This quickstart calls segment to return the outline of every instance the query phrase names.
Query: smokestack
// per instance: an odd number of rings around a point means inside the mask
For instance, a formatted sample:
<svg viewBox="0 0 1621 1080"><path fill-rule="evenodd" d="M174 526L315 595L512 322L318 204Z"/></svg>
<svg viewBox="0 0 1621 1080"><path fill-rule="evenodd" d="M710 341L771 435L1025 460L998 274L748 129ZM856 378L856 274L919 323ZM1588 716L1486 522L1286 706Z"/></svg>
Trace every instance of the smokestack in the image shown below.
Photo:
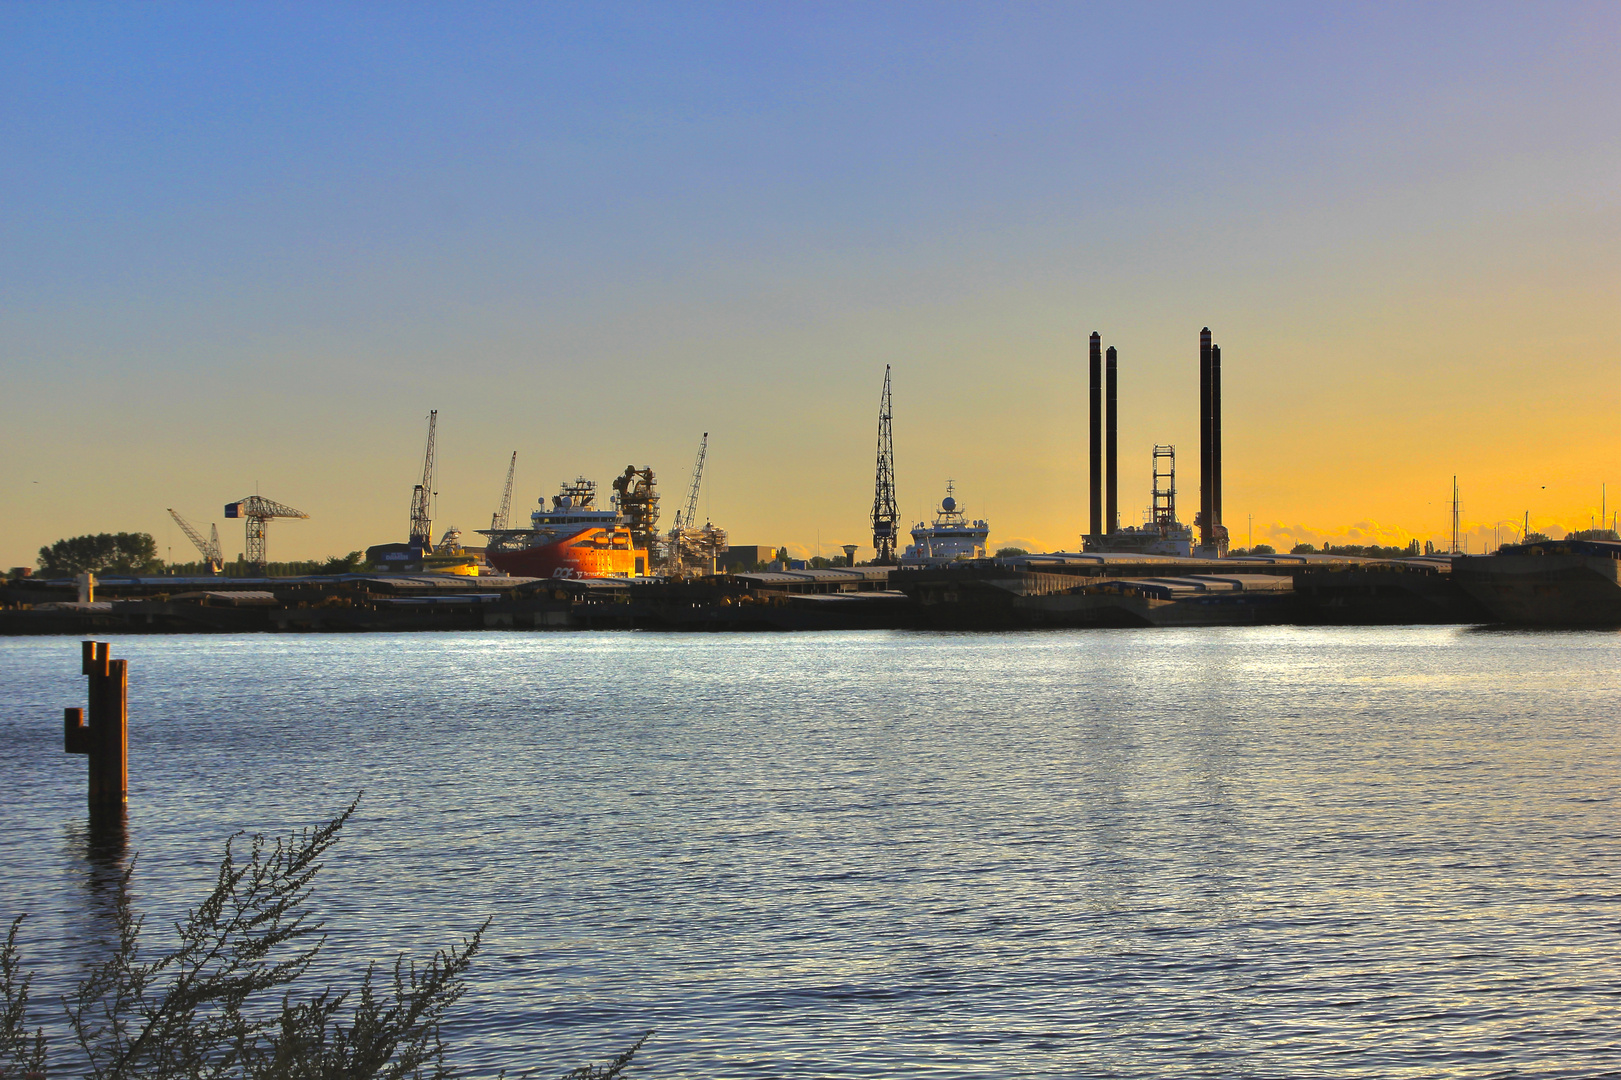
<svg viewBox="0 0 1621 1080"><path fill-rule="evenodd" d="M1210 329L1206 327L1200 333L1200 452L1201 484L1199 522L1200 526L1200 546L1208 546L1213 542L1212 523L1212 504L1211 385L1211 368L1212 346Z"/></svg>
<svg viewBox="0 0 1621 1080"><path fill-rule="evenodd" d="M1216 528L1223 524L1223 506L1222 489L1223 485L1222 426L1221 355L1219 344L1211 347L1210 375L1211 387L1211 473L1212 477L1211 492L1212 538L1216 537Z"/></svg>
<svg viewBox="0 0 1621 1080"><path fill-rule="evenodd" d="M1105 517L1106 531L1111 534L1119 529L1118 497L1117 406L1117 350L1111 346L1106 353L1106 506Z"/></svg>
<svg viewBox="0 0 1621 1080"><path fill-rule="evenodd" d="M1101 536L1103 531L1102 473L1103 461L1102 430L1103 419L1102 412L1102 361L1100 336L1095 330L1090 338L1090 536L1094 538Z"/></svg>

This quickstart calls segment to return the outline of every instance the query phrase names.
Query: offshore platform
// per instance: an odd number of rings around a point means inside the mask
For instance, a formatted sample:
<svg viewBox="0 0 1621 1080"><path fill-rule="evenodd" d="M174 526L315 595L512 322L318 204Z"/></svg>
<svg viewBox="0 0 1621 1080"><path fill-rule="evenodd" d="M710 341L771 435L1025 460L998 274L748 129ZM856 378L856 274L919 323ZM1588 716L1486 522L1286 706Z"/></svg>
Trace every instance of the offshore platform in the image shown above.
<svg viewBox="0 0 1621 1080"><path fill-rule="evenodd" d="M1224 558L1228 550L1228 533L1222 522L1221 353L1207 326L1201 331L1199 351L1201 504L1192 529L1177 518L1176 451L1174 444L1153 446L1151 503L1142 525L1121 527L1118 504L1118 352L1112 345L1104 352L1099 332L1091 333L1089 361L1090 435L1090 529L1084 538L1085 552Z"/></svg>

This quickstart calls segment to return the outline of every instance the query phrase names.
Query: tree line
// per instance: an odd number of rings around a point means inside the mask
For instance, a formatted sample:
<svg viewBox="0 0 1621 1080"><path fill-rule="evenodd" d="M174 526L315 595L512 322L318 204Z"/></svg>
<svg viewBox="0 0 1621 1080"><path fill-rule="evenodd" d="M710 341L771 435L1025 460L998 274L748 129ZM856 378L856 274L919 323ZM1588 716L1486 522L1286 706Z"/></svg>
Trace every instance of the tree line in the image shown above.
<svg viewBox="0 0 1621 1080"><path fill-rule="evenodd" d="M105 574L201 576L208 573L208 564L202 561L166 562L158 557L156 543L151 533L95 533L65 538L39 549L37 567L43 577L75 576L85 572ZM364 566L364 552L358 550L325 559L268 563L262 572L268 576L296 576L358 572ZM223 575L235 577L257 576L261 571L238 556L237 560L224 564Z"/></svg>

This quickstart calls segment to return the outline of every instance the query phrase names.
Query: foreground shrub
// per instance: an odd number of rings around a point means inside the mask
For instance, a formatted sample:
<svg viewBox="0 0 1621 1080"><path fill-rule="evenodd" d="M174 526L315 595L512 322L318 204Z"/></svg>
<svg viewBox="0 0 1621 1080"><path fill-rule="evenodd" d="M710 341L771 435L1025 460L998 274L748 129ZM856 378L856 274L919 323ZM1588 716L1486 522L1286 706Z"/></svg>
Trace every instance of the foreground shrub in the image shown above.
<svg viewBox="0 0 1621 1080"><path fill-rule="evenodd" d="M142 1077L242 1080L359 1080L374 1077L442 1080L453 1076L439 1032L443 1017L465 992L465 977L490 922L420 964L401 955L383 975L369 965L357 988L337 991L329 984L299 997L290 987L306 974L325 940L322 921L311 919L304 907L325 854L356 809L353 804L326 824L270 841L263 835L228 841L212 892L175 927L179 944L148 960L141 947L144 918L131 910L129 869L119 883L113 907L117 947L63 999L71 1057L94 1080ZM57 1049L30 1017L30 977L21 968L17 939L25 917L14 917L0 952L0 1078L43 1076ZM607 1080L625 1071L648 1035L604 1066L584 1066L566 1075L574 1080Z"/></svg>

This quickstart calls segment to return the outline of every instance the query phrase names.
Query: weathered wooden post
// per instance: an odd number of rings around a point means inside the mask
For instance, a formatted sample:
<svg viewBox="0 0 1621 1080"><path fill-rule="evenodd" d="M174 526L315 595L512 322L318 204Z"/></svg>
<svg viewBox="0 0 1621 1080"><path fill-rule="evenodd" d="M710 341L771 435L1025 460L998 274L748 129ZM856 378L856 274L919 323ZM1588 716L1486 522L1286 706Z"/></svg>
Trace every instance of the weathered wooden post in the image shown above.
<svg viewBox="0 0 1621 1080"><path fill-rule="evenodd" d="M88 801L91 808L122 807L127 801L128 775L128 673L127 660L110 658L110 644L85 640L83 644L83 673L89 677L89 721L86 725L84 709L69 708L64 711L64 752L88 755Z"/></svg>

